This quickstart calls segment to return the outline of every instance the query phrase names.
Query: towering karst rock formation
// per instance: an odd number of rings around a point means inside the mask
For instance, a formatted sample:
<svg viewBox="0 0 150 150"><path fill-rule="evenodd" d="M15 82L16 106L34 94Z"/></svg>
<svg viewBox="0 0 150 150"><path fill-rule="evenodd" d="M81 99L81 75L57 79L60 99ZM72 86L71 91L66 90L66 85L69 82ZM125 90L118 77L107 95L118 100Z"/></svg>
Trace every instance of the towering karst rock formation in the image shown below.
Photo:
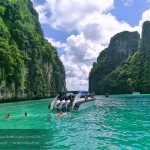
<svg viewBox="0 0 150 150"><path fill-rule="evenodd" d="M25 99L42 98L52 96L54 96L56 92L64 90L66 88L65 79L65 72L64 67L58 56L56 49L45 39L40 24L38 20L38 14L35 10L31 1L29 0L1 0L0 3L0 99L24 98Z"/></svg>
<svg viewBox="0 0 150 150"><path fill-rule="evenodd" d="M105 49L105 50L101 52L97 60L97 63L94 63L93 67L90 73L89 80L89 89L96 92L96 94L103 94L107 92L111 94L117 94L132 93L133 91L137 91L141 93L150 93L150 21L146 21L143 23L142 32L142 36L140 40L139 35L137 32L123 32L116 35L112 38L109 47Z"/></svg>

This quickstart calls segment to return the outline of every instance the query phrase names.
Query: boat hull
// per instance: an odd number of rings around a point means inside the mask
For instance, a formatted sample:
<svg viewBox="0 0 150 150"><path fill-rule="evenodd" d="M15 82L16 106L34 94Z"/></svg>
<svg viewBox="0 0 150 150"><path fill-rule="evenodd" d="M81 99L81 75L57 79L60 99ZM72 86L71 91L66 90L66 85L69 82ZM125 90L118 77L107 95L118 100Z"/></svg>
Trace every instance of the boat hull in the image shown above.
<svg viewBox="0 0 150 150"><path fill-rule="evenodd" d="M93 106L96 99L94 98L91 99L78 101L77 104L78 102L78 108L76 107L74 107L74 110L80 110L85 109L89 107Z"/></svg>

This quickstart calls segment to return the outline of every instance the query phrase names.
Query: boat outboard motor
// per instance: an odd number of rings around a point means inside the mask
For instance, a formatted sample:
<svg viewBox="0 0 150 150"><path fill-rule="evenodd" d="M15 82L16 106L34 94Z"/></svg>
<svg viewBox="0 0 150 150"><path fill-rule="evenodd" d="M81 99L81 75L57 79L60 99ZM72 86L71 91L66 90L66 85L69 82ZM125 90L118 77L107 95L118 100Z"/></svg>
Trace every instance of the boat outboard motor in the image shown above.
<svg viewBox="0 0 150 150"><path fill-rule="evenodd" d="M65 100L61 100L63 101L60 101L60 104L58 109L61 110L62 110L62 107L64 103L65 105Z"/></svg>
<svg viewBox="0 0 150 150"><path fill-rule="evenodd" d="M70 101L71 100L69 100L65 101L62 105L62 111L64 112L68 110L67 104L68 105Z"/></svg>
<svg viewBox="0 0 150 150"><path fill-rule="evenodd" d="M62 105L67 101L63 100L61 101Z"/></svg>
<svg viewBox="0 0 150 150"><path fill-rule="evenodd" d="M65 104L65 105L67 109L68 110L69 110L70 104L70 100L67 100Z"/></svg>
<svg viewBox="0 0 150 150"><path fill-rule="evenodd" d="M58 108L60 104L60 100L57 100L55 103L55 108Z"/></svg>

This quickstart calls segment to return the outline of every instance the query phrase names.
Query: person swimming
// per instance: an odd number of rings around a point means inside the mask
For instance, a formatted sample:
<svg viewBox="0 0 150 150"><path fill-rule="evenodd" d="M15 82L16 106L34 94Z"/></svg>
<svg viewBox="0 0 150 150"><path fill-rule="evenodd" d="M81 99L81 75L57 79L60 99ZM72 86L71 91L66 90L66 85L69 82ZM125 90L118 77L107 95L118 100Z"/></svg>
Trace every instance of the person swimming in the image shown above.
<svg viewBox="0 0 150 150"><path fill-rule="evenodd" d="M61 112L60 111L57 115L57 117L61 117L63 113Z"/></svg>
<svg viewBox="0 0 150 150"><path fill-rule="evenodd" d="M24 116L28 116L26 112L24 115Z"/></svg>
<svg viewBox="0 0 150 150"><path fill-rule="evenodd" d="M59 112L57 115L57 117L60 117L64 115L69 115L71 113L67 112L63 113L64 112Z"/></svg>
<svg viewBox="0 0 150 150"><path fill-rule="evenodd" d="M7 113L6 118L10 118L10 114L8 114Z"/></svg>

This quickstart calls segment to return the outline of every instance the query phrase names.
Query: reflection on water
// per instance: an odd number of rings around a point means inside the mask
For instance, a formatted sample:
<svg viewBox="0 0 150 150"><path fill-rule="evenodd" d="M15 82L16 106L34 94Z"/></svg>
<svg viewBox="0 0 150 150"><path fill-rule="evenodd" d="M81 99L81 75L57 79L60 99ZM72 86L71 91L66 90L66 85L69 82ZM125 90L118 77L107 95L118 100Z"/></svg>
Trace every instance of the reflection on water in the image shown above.
<svg viewBox="0 0 150 150"><path fill-rule="evenodd" d="M69 115L65 115L59 118L57 117L55 113L51 113L47 108L50 100L30 101L14 103L4 104L0 104L0 129L47 129L44 137L44 145L41 147L44 149L66 149L70 150L79 149L85 150L106 149L150 149L150 143L149 145L150 137L150 95L116 95L111 97L98 96L94 106L78 111L72 111ZM7 119L5 118L6 114L10 114L11 118ZM26 111L29 116L27 117L23 116Z"/></svg>

